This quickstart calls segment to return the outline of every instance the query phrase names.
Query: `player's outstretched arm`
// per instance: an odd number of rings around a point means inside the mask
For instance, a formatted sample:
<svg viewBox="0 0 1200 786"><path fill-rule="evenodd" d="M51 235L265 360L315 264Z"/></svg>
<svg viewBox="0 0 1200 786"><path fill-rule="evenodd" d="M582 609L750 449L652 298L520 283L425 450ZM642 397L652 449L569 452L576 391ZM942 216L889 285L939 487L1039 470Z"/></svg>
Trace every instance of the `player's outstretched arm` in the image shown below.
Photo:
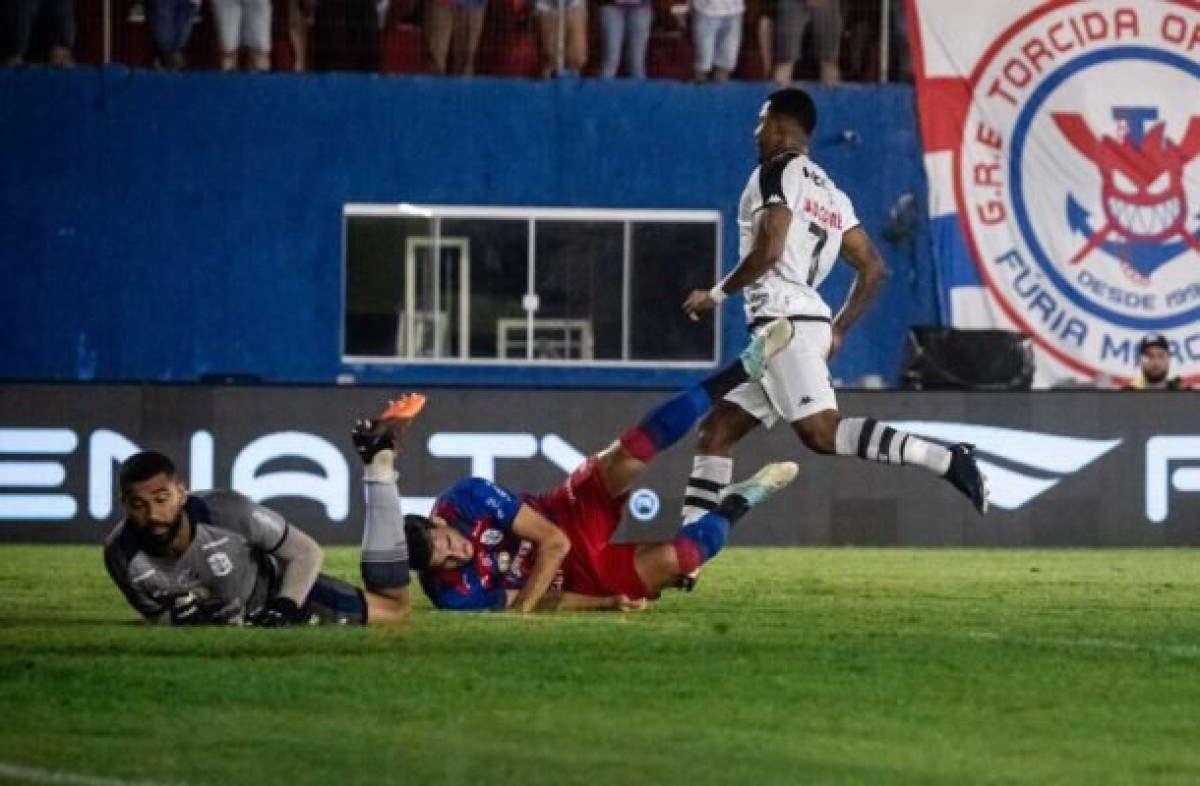
<svg viewBox="0 0 1200 786"><path fill-rule="evenodd" d="M865 312L875 298L887 275L886 267L881 256L864 229L860 226L850 229L843 237L841 252L846 261L855 271L855 276L844 304L832 322L833 342L830 355L834 353L840 345L842 338L850 328Z"/></svg>
<svg viewBox="0 0 1200 786"><path fill-rule="evenodd" d="M568 537L553 523L528 505L522 504L513 522L512 533L535 544L537 551L535 560L526 583L509 605L510 610L521 612L535 611L539 603L548 590L555 576L571 547Z"/></svg>
<svg viewBox="0 0 1200 786"><path fill-rule="evenodd" d="M729 295L734 294L756 281L769 271L783 255L788 231L792 220L792 211L785 203L764 208L761 212L751 249L728 276L710 290L696 290L691 293L683 305L684 310L693 321L698 320L702 313L713 309Z"/></svg>

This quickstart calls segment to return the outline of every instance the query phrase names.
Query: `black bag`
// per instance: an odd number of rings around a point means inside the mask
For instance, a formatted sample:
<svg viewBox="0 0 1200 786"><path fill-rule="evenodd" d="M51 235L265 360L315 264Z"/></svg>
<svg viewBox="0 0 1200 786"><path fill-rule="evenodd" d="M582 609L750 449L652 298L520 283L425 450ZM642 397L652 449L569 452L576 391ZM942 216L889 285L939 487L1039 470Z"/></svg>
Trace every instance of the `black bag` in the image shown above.
<svg viewBox="0 0 1200 786"><path fill-rule="evenodd" d="M1026 390L1031 388L1035 365L1031 339L1023 334L1000 330L965 330L940 327L919 326L911 329L906 344L900 382L902 388L920 390Z"/></svg>

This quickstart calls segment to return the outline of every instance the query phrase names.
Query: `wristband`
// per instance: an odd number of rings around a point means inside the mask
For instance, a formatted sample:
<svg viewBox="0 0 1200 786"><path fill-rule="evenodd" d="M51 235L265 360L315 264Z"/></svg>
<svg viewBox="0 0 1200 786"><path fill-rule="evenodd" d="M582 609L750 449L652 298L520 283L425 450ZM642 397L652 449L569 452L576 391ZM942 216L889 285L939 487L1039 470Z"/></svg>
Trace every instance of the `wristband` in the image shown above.
<svg viewBox="0 0 1200 786"><path fill-rule="evenodd" d="M715 304L721 304L729 295L722 288L723 281L717 284L708 291L708 295Z"/></svg>

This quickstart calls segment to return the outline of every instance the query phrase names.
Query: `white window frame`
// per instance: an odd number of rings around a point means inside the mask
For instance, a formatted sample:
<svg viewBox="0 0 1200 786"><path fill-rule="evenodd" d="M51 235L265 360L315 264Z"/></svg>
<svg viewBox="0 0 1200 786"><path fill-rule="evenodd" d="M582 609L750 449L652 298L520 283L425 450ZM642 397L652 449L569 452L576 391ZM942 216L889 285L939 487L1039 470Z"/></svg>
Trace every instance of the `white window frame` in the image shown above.
<svg viewBox="0 0 1200 786"><path fill-rule="evenodd" d="M566 368L641 368L696 369L713 367L721 359L721 309L714 311L711 355L708 359L690 361L630 359L632 225L639 223L697 223L713 225L715 253L711 281L719 281L722 275L723 223L720 211L710 210L461 206L442 205L346 203L343 209L342 297L342 362L372 366L390 366L416 363L432 365L472 366L560 366ZM466 357L465 343L459 350L459 356L445 357L375 356L352 355L345 352L345 323L347 267L346 250L346 221L351 217L398 218L423 218L431 221L430 233L434 251L429 258L437 260L441 241L441 219L522 220L528 223L528 253L525 309L526 335L523 344L527 349L525 358ZM619 222L623 224L623 248L621 308L621 359L550 359L534 357L535 333L544 323L536 317L538 295L533 291L536 269L536 229L538 221ZM470 302L469 283L465 277L467 308L460 309L460 317L469 314ZM405 289L413 287L413 270L406 271ZM408 264L407 254L397 251L397 264ZM672 294L680 304L688 293L682 291ZM467 342L467 328L460 325L460 340Z"/></svg>

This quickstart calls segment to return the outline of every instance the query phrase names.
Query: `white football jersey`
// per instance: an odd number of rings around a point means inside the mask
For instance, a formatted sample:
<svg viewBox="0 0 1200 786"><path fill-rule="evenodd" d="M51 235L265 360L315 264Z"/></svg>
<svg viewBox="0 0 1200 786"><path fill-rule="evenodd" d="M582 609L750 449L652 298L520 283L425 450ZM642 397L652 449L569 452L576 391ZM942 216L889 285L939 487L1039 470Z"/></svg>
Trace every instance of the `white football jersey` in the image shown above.
<svg viewBox="0 0 1200 786"><path fill-rule="evenodd" d="M787 151L760 165L751 175L739 203L739 260L750 252L763 208L786 204L793 214L782 257L766 274L745 289L745 307L748 323L787 315L829 320L832 311L816 290L829 273L839 254L844 233L860 224L850 200L817 165L806 156L794 151Z"/></svg>

